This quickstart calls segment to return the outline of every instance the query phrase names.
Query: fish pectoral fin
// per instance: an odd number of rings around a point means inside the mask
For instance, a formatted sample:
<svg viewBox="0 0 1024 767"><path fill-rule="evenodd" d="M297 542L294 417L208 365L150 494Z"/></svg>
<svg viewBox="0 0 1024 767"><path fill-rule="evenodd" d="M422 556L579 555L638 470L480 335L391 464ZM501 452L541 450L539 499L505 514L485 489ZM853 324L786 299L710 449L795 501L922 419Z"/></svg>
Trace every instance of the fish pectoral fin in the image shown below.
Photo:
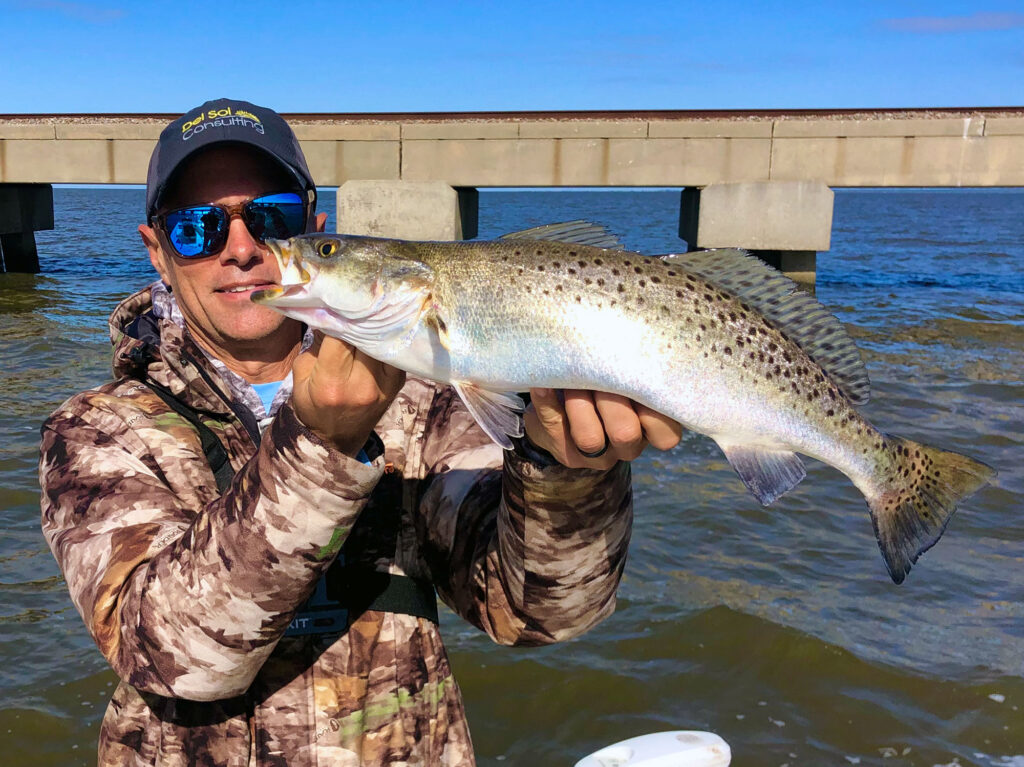
<svg viewBox="0 0 1024 767"><path fill-rule="evenodd" d="M718 443L730 464L752 493L765 507L794 487L807 475L800 457L794 452L768 449L741 445L727 445Z"/></svg>
<svg viewBox="0 0 1024 767"><path fill-rule="evenodd" d="M489 437L504 448L509 450L513 447L510 437L521 437L524 433L522 415L526 403L515 393L496 392L484 389L470 382L451 382L455 389L473 417Z"/></svg>

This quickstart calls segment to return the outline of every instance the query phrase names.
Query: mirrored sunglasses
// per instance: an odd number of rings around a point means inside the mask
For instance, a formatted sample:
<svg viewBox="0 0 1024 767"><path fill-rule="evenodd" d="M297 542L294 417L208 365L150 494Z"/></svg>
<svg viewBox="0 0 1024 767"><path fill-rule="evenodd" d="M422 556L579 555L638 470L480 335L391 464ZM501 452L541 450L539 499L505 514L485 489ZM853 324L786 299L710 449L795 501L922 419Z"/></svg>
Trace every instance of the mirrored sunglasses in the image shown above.
<svg viewBox="0 0 1024 767"><path fill-rule="evenodd" d="M306 202L300 194L292 192L265 195L237 205L199 205L174 210L154 217L154 224L165 232L173 249L183 258L201 258L219 253L226 245L231 220L235 215L240 216L254 239L261 243L268 239L284 239L304 233L307 216Z"/></svg>

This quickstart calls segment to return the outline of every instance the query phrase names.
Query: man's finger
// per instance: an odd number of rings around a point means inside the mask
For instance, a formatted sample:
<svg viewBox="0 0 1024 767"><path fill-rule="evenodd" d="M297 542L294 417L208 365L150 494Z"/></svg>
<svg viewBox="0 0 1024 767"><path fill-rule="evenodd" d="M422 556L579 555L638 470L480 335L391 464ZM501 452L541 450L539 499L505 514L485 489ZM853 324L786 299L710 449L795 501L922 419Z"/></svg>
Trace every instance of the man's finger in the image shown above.
<svg viewBox="0 0 1024 767"><path fill-rule="evenodd" d="M591 454L600 452L608 446L604 425L596 407L593 394L589 391L577 390L566 390L564 395L565 399L565 411L572 440L578 450L585 454Z"/></svg>
<svg viewBox="0 0 1024 767"><path fill-rule="evenodd" d="M639 419L645 435L652 446L660 450L667 450L677 445L681 438L683 427L676 421L643 405L637 404L636 407Z"/></svg>
<svg viewBox="0 0 1024 767"><path fill-rule="evenodd" d="M530 399L535 413L542 427L551 434L560 434L564 428L564 421L563 410L556 391L552 389L530 389Z"/></svg>
<svg viewBox="0 0 1024 767"><path fill-rule="evenodd" d="M621 395L595 391L594 396L596 406L602 421L609 442L622 460L632 460L640 454L645 446L644 433L641 423L632 401Z"/></svg>

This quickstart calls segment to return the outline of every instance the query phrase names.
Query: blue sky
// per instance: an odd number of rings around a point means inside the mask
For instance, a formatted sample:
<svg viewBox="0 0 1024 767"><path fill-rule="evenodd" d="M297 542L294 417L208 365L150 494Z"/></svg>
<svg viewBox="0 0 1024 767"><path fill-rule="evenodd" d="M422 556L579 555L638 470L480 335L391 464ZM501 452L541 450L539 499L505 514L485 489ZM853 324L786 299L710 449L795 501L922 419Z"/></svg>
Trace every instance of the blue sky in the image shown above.
<svg viewBox="0 0 1024 767"><path fill-rule="evenodd" d="M871 0L800 2L675 1L591 2L357 2L298 0L234 2L152 2L52 0L0 0L0 113L125 112L181 112L219 95L246 99L287 112L488 111L492 110L857 108L1024 105L1024 2L878 2Z"/></svg>

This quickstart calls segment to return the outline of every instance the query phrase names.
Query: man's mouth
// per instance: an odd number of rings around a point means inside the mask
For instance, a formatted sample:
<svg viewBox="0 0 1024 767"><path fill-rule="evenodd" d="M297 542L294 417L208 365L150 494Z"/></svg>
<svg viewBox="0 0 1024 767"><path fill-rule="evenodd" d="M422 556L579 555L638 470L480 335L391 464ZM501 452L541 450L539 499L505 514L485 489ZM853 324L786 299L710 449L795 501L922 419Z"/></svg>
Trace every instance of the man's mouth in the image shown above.
<svg viewBox="0 0 1024 767"><path fill-rule="evenodd" d="M245 293L260 289L277 286L274 282L262 282L260 283L254 283L230 286L217 289L215 292L233 294Z"/></svg>

